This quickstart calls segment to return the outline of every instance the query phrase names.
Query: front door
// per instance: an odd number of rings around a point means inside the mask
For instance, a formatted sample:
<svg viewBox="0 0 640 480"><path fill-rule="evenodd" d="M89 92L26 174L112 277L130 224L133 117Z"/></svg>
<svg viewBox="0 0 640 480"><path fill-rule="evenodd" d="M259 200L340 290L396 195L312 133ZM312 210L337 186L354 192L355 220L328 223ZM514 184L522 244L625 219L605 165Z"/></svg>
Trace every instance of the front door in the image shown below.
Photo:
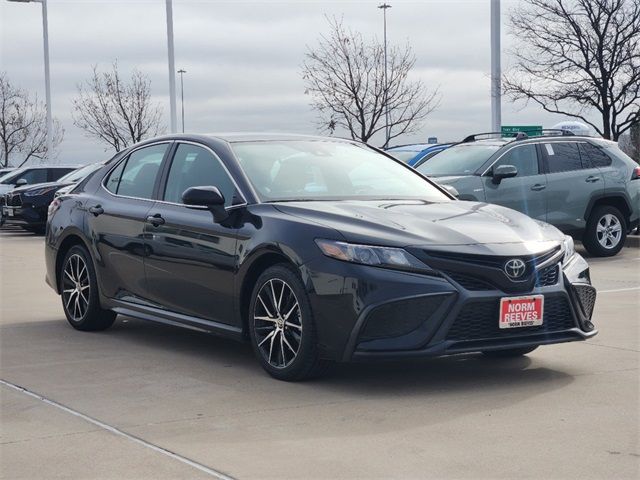
<svg viewBox="0 0 640 480"><path fill-rule="evenodd" d="M147 282L150 300L172 311L222 323L232 324L234 317L234 277L236 261L236 228L225 223L215 223L211 212L204 208L190 207L182 204L182 194L186 189L196 186L217 186L225 198L225 206L230 208L237 193L234 184L220 160L211 150L195 144L182 143L177 146L160 195L150 214L151 220L145 225L145 234L149 247L149 255L145 261Z"/></svg>
<svg viewBox="0 0 640 480"><path fill-rule="evenodd" d="M547 180L541 169L536 144L527 144L513 147L509 150L492 166L492 170L501 165L513 165L519 170L515 177L502 179L500 183L496 184L491 176L483 176L486 201L504 206L524 213L533 218L544 221L546 220L546 212Z"/></svg>

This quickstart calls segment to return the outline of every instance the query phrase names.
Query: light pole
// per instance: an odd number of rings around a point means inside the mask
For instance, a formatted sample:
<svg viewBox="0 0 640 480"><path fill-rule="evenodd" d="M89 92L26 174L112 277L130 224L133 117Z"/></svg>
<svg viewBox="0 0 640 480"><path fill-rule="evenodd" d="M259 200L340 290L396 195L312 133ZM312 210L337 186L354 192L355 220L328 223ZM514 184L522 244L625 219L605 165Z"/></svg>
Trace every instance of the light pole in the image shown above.
<svg viewBox="0 0 640 480"><path fill-rule="evenodd" d="M500 20L500 0L491 0L491 110L492 132L501 132L501 68L500 33L501 29Z"/></svg>
<svg viewBox="0 0 640 480"><path fill-rule="evenodd" d="M182 132L183 134L185 130L184 127L184 94L183 75L184 73L188 73L183 69L177 70L180 75L181 91L181 112L182 128Z"/></svg>
<svg viewBox="0 0 640 480"><path fill-rule="evenodd" d="M174 46L173 35L173 23L172 0L166 0L166 11L167 31L168 53L169 86L170 92L169 91L170 100L170 127L171 133L176 133L177 129L176 107L175 74Z"/></svg>
<svg viewBox="0 0 640 480"><path fill-rule="evenodd" d="M384 85L385 91L384 95L385 109L385 132L386 134L384 147L388 147L388 144L390 135L389 116L389 112L387 100L388 87L387 58L387 33L386 10L392 6L388 4L384 3L376 7L383 10L384 28Z"/></svg>
<svg viewBox="0 0 640 480"><path fill-rule="evenodd" d="M53 124L52 119L51 95L50 80L49 51L48 38L48 28L47 5L47 0L7 0L11 2L26 3L41 3L42 9L43 33L44 55L45 90L46 108L46 140L47 156L51 156L52 150Z"/></svg>

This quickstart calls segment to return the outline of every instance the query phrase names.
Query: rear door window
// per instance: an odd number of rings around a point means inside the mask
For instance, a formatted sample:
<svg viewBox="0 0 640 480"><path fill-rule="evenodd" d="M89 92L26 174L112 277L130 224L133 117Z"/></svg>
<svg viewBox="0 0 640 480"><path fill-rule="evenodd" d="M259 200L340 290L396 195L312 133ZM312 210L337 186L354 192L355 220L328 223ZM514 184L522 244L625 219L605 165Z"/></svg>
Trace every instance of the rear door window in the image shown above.
<svg viewBox="0 0 640 480"><path fill-rule="evenodd" d="M555 173L580 170L584 168L582 163L579 149L577 143L561 142L555 142L553 143L547 143L543 144L543 151L545 155L548 173Z"/></svg>
<svg viewBox="0 0 640 480"><path fill-rule="evenodd" d="M74 168L53 168L48 170L48 181L52 182L57 180L67 174L75 170Z"/></svg>
<svg viewBox="0 0 640 480"><path fill-rule="evenodd" d="M161 144L142 148L135 151L123 162L111 172L105 184L106 188L113 193L123 196L146 199L152 198L157 176L165 154L169 144Z"/></svg>

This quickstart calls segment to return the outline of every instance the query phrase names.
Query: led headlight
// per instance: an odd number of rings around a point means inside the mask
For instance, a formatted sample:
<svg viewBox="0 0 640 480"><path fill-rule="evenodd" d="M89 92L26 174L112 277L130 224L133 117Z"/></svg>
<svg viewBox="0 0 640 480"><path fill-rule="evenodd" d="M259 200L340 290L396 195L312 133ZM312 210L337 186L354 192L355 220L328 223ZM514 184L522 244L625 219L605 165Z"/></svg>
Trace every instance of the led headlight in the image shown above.
<svg viewBox="0 0 640 480"><path fill-rule="evenodd" d="M566 264L576 253L575 248L574 241L572 237L567 235L563 242L563 249L564 253L563 260L563 264Z"/></svg>
<svg viewBox="0 0 640 480"><path fill-rule="evenodd" d="M45 187L37 189L26 191L23 195L29 197L42 195L48 192L56 189L58 187Z"/></svg>
<svg viewBox="0 0 640 480"><path fill-rule="evenodd" d="M322 252L327 256L336 259L359 264L390 268L406 270L417 270L423 272L432 272L430 268L405 250L401 248L386 247L354 244L332 240L316 239L316 243Z"/></svg>

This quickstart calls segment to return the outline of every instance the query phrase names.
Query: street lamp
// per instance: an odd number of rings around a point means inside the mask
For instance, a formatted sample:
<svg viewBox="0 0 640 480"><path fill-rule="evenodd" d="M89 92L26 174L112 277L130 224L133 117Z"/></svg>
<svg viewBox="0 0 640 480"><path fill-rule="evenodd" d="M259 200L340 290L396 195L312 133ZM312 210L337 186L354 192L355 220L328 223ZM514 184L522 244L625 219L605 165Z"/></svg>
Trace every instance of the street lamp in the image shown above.
<svg viewBox="0 0 640 480"><path fill-rule="evenodd" d="M42 7L43 32L44 54L45 86L46 110L46 141L47 155L50 156L52 152L52 146L53 128L52 115L51 98L50 79L49 56L48 33L47 2L46 0L9 0L7 1L19 3L41 3Z"/></svg>
<svg viewBox="0 0 640 480"><path fill-rule="evenodd" d="M383 10L384 26L384 77L385 93L384 97L385 105L385 130L386 134L385 143L384 147L388 147L390 132L389 118L388 101L387 94L388 90L387 67L387 33L386 10L392 6L391 5L384 3L376 7Z"/></svg>
<svg viewBox="0 0 640 480"><path fill-rule="evenodd" d="M184 94L183 75L184 73L188 73L183 69L177 70L180 75L181 91L181 112L182 128L182 132L183 134L185 130L184 127Z"/></svg>
<svg viewBox="0 0 640 480"><path fill-rule="evenodd" d="M176 108L175 73L174 47L173 34L173 23L172 0L166 0L166 11L167 31L168 53L169 85L170 93L169 91L170 103L170 127L171 133L175 133L177 130Z"/></svg>
<svg viewBox="0 0 640 480"><path fill-rule="evenodd" d="M492 131L497 132L501 131L501 60L500 33L501 29L500 20L500 0L491 0L491 6L490 10L491 14L491 111Z"/></svg>

